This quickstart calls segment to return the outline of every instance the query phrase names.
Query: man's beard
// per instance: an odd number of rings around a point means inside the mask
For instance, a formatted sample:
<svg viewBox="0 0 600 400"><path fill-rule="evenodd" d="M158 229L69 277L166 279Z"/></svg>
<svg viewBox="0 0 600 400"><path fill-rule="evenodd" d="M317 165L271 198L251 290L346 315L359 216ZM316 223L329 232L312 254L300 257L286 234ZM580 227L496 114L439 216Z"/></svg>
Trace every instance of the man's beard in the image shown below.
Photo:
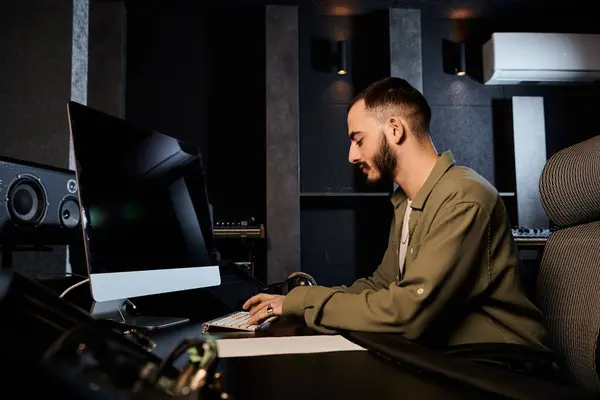
<svg viewBox="0 0 600 400"><path fill-rule="evenodd" d="M380 138L380 145L378 150L373 159L373 166L379 173L379 178L367 180L371 183L376 183L382 180L393 180L395 176L397 165L397 159L386 139L385 135L382 131ZM365 164L363 165L371 168Z"/></svg>

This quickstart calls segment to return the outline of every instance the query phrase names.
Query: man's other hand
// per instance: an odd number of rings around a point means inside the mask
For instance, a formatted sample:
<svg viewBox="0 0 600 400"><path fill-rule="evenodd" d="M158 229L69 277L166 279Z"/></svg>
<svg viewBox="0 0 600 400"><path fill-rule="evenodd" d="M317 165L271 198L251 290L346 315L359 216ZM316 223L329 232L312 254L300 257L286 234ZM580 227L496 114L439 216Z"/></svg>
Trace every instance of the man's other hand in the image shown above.
<svg viewBox="0 0 600 400"><path fill-rule="evenodd" d="M250 309L250 317L249 324L252 325L258 324L271 316L282 316L282 305L285 296L265 294L258 294L247 300L242 307L244 311Z"/></svg>

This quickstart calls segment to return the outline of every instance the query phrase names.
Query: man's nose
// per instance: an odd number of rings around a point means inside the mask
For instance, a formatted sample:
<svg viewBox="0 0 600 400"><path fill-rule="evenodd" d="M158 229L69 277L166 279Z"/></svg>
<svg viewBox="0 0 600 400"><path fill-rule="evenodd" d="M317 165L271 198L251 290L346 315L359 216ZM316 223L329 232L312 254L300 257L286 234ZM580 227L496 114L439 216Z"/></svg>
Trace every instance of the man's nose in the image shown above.
<svg viewBox="0 0 600 400"><path fill-rule="evenodd" d="M354 144L351 144L349 150L348 159L350 163L354 164L358 163L360 159L360 155L358 150Z"/></svg>

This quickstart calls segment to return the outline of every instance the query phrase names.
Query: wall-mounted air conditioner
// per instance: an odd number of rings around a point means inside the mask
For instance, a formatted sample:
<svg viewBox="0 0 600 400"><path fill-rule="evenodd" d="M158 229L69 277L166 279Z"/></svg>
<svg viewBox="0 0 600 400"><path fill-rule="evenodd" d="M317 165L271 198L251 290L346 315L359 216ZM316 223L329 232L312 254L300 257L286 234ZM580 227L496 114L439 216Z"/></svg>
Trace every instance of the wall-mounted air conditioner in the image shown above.
<svg viewBox="0 0 600 400"><path fill-rule="evenodd" d="M483 54L483 73L484 83L488 85L508 85L528 82L551 83L567 83L592 82L600 80L600 35L590 34L519 33L494 33L489 41L485 43L482 50Z"/></svg>

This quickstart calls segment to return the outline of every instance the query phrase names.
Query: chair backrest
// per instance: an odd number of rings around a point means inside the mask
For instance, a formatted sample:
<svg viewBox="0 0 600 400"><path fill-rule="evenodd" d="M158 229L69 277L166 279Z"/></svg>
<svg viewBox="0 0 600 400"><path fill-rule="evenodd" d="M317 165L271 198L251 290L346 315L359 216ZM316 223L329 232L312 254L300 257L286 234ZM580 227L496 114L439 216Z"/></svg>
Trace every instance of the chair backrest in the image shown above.
<svg viewBox="0 0 600 400"><path fill-rule="evenodd" d="M557 229L550 236L546 244L536 285L537 302L545 314L548 331L548 343L556 352L566 372L574 383L600 395L600 162L600 135L590 139L560 151L549 159L542 172L539 189L543 208Z"/></svg>

